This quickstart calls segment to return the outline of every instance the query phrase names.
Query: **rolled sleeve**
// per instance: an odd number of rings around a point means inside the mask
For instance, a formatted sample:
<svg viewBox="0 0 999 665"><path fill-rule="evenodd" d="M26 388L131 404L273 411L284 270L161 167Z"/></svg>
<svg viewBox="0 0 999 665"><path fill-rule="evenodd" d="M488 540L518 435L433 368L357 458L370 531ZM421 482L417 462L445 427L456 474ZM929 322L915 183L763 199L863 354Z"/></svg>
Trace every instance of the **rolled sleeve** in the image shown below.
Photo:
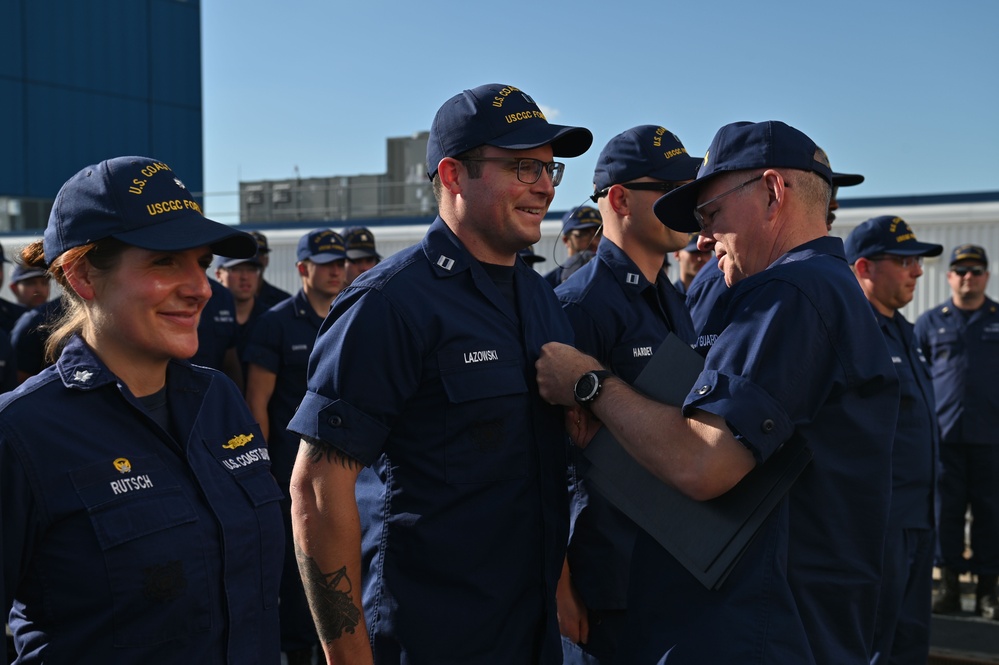
<svg viewBox="0 0 999 665"><path fill-rule="evenodd" d="M704 370L688 394L683 407L684 415L690 417L695 410L702 410L724 418L735 436L751 450L757 462L761 463L777 450L794 432L794 424L780 403L767 392L744 377L727 375L714 370Z"/></svg>
<svg viewBox="0 0 999 665"><path fill-rule="evenodd" d="M389 433L390 428L359 410L343 399L331 399L309 390L287 429L304 438L335 447L344 453L369 467L378 457L378 451L370 444L383 442ZM358 442L366 442L364 447L357 445Z"/></svg>

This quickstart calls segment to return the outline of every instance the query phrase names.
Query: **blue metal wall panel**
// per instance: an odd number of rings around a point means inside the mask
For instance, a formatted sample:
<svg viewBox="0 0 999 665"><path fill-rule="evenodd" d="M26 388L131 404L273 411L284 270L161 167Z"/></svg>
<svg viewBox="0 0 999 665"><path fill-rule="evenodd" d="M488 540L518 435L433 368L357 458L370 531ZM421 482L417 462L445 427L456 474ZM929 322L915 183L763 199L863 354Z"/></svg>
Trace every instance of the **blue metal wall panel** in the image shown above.
<svg viewBox="0 0 999 665"><path fill-rule="evenodd" d="M66 179L85 166L112 156L134 154L162 158L176 168L192 191L203 189L201 90L200 2L191 0L1 0L0 5L0 149L0 195L52 198Z"/></svg>
<svg viewBox="0 0 999 665"><path fill-rule="evenodd" d="M17 81L0 78L0 100L4 100L0 107L0 196L19 196L25 191L25 175L24 171L25 159L24 124L22 84Z"/></svg>
<svg viewBox="0 0 999 665"><path fill-rule="evenodd" d="M26 75L29 80L77 90L81 89L112 95L143 97L148 95L149 60L152 50L147 38L148 3L125 0L108 0L80 2L61 0L32 0L25 4L28 34L25 45L26 55Z"/></svg>
<svg viewBox="0 0 999 665"><path fill-rule="evenodd" d="M200 13L198 4L173 0L154 0L151 4L151 16L149 40L154 46L150 63L149 80L151 85L150 96L154 103L162 102L200 109L202 101L200 79L201 64ZM184 48L174 48L171 42L161 42L164 35L172 35L171 39L183 39ZM192 86L191 73L198 75L198 84Z"/></svg>
<svg viewBox="0 0 999 665"><path fill-rule="evenodd" d="M5 0L0 7L0 79L9 77L20 78L23 74L22 70L23 64L23 33L22 22L23 16L21 3Z"/></svg>
<svg viewBox="0 0 999 665"><path fill-rule="evenodd" d="M26 196L51 199L68 178L84 167L110 157L135 154L144 155L150 151L148 106L144 101L105 96L87 92L33 85L28 87L27 158L28 182Z"/></svg>

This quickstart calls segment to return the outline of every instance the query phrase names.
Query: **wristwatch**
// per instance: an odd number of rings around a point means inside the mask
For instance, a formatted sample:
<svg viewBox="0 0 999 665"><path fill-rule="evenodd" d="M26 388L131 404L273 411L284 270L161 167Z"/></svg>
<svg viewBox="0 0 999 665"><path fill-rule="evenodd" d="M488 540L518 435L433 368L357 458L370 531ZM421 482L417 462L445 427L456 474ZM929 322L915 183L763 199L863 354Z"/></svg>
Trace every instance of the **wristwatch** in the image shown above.
<svg viewBox="0 0 999 665"><path fill-rule="evenodd" d="M577 403L585 408L590 409L592 404L600 392L603 380L612 375L612 372L605 370L595 370L584 373L576 382L573 389L575 399Z"/></svg>

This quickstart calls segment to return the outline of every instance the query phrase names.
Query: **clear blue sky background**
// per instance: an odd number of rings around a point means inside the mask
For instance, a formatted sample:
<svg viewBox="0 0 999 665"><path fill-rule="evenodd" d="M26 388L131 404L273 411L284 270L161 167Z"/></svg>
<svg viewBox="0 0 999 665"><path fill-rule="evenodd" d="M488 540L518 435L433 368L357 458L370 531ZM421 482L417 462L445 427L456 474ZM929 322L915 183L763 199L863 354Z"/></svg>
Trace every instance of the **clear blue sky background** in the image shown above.
<svg viewBox="0 0 999 665"><path fill-rule="evenodd" d="M303 178L385 172L385 139L427 130L439 105L461 90L491 81L514 85L531 94L555 123L585 126L594 133L594 147L571 161L551 209L562 211L578 204L590 193L593 165L605 141L637 124L662 124L677 134L692 154L702 156L717 128L731 121L780 119L804 131L828 152L835 170L864 173L867 182L844 192L842 198L999 190L999 3L994 0L952 0L948 3L919 0L844 0L834 3L641 0L480 2L444 0L426 2L303 0L203 0L202 15L206 212L221 221L237 222L239 181L295 177L295 166Z"/></svg>

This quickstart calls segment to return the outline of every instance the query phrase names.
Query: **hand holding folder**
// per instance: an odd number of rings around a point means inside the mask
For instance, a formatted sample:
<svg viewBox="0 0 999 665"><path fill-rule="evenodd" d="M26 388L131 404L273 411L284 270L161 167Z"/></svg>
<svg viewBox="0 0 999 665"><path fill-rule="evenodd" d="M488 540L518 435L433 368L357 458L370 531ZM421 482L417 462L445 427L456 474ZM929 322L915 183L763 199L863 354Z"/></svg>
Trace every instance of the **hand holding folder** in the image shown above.
<svg viewBox="0 0 999 665"><path fill-rule="evenodd" d="M591 464L586 473L587 481L668 551L708 589L719 589L761 525L811 459L812 454L801 439L793 438L763 464L756 467L728 492L710 501L696 501L656 478L625 451L606 428L602 428L582 453ZM635 382L634 387L652 399L681 407L704 365L701 356L675 335L669 334Z"/></svg>

